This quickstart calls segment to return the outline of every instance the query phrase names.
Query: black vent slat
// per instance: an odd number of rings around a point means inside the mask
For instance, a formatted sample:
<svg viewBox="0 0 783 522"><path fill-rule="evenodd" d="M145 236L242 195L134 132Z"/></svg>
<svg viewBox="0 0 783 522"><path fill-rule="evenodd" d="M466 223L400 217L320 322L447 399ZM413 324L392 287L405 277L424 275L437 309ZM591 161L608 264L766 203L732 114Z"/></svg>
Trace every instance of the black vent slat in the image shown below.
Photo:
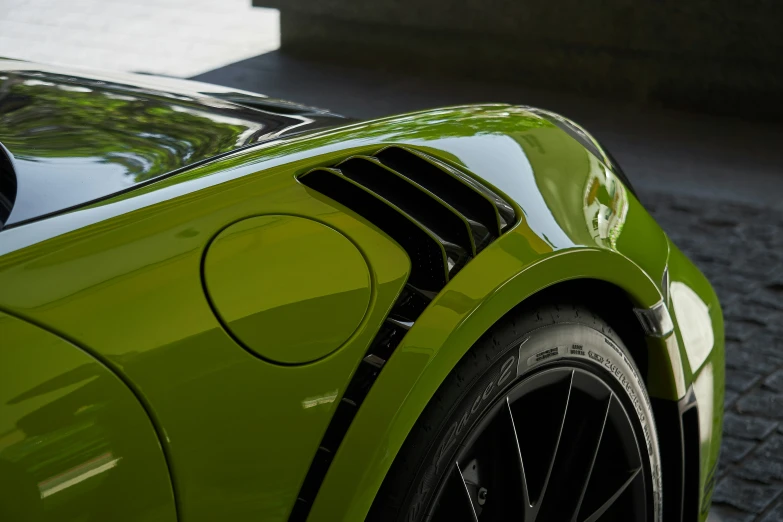
<svg viewBox="0 0 783 522"><path fill-rule="evenodd" d="M380 151L375 155L381 162L450 202L455 208L470 219L483 225L495 238L499 236L508 223L506 216L506 207L511 208L496 195L465 174L412 150L397 146L390 146ZM495 199L502 201L503 214Z"/></svg>
<svg viewBox="0 0 783 522"><path fill-rule="evenodd" d="M501 233L506 231L512 225L516 222L516 214L513 208L505 199L483 184L469 175L435 158L415 150L404 147L393 146L387 148L396 148L402 150L410 155L434 166L465 184L488 199L496 209L498 218L500 225Z"/></svg>
<svg viewBox="0 0 783 522"><path fill-rule="evenodd" d="M489 199L496 208L498 213L501 229L501 233L505 231L516 222L516 215L514 209L500 196L485 185L465 173L446 164L436 159L413 150L400 147L405 151L433 165L455 177Z"/></svg>
<svg viewBox="0 0 783 522"><path fill-rule="evenodd" d="M487 228L482 224L470 218L466 217L466 220L471 230L474 241L474 246L477 254L493 240L493 236Z"/></svg>
<svg viewBox="0 0 783 522"><path fill-rule="evenodd" d="M403 321L414 322L428 305L431 300L431 298L416 288L409 284L407 284L402 291L390 313L390 317Z"/></svg>
<svg viewBox="0 0 783 522"><path fill-rule="evenodd" d="M325 195L347 207L377 226L398 242L409 255L412 267L409 281L416 287L438 292L447 282L446 261L446 253L442 244L425 230L388 202L355 182L342 176L340 172L333 169L315 169L300 178L303 184Z"/></svg>
<svg viewBox="0 0 783 522"><path fill-rule="evenodd" d="M412 180L394 171L374 158L366 156L354 156L337 165L338 169L347 177L376 192L446 240L459 245L475 256L475 246L470 225L466 218L440 198Z"/></svg>

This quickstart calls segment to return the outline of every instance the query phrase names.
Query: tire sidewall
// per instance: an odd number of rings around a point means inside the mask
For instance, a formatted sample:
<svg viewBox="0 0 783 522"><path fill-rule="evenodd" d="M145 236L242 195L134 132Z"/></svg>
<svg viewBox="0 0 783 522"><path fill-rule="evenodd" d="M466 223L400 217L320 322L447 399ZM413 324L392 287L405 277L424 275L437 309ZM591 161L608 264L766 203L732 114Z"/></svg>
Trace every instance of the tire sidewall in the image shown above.
<svg viewBox="0 0 783 522"><path fill-rule="evenodd" d="M621 343L586 325L578 323L556 323L527 332L509 345L485 372L470 385L457 403L428 455L421 472L419 486L413 491L406 521L421 520L432 501L441 479L448 467L453 465L456 453L473 427L510 388L543 369L573 364L587 368L602 376L619 397L628 414L636 420L634 430L639 438L639 428L643 436L640 441L640 450L644 459L645 479L652 483L653 522L662 521L662 493L659 445L649 398L638 370Z"/></svg>

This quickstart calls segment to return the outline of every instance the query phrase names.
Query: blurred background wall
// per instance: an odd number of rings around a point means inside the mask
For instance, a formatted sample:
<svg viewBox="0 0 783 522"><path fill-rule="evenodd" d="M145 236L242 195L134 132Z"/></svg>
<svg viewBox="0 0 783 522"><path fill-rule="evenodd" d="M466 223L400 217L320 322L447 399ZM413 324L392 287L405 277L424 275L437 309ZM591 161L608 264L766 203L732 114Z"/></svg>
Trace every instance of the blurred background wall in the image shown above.
<svg viewBox="0 0 783 522"><path fill-rule="evenodd" d="M722 0L556 0L540 1L502 0L376 0L361 2L353 0L252 0L259 6L279 7L281 14L281 50L301 56L357 64L381 64L407 71L442 72L469 78L513 80L531 86L618 97L640 103L734 114L752 113L756 117L773 117L783 115L783 3L759 0L738 1Z"/></svg>

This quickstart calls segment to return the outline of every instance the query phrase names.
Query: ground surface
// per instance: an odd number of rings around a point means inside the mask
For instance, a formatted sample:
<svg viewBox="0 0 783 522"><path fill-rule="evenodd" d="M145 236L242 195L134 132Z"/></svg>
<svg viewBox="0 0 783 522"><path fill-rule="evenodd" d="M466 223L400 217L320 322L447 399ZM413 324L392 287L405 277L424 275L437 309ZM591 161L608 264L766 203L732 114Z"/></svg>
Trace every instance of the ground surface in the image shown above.
<svg viewBox="0 0 783 522"><path fill-rule="evenodd" d="M783 522L783 126L649 109L638 109L601 100L579 98L521 88L517 85L412 77L399 72L370 71L298 60L273 51L280 42L276 10L249 9L250 0L102 0L2 0L0 14L0 56L119 70L187 76L199 73L198 79L325 107L356 117L365 118L438 106L478 102L505 102L535 105L566 114L583 124L611 149L664 229L714 282L725 309L727 332L727 388L723 454L711 522Z"/></svg>

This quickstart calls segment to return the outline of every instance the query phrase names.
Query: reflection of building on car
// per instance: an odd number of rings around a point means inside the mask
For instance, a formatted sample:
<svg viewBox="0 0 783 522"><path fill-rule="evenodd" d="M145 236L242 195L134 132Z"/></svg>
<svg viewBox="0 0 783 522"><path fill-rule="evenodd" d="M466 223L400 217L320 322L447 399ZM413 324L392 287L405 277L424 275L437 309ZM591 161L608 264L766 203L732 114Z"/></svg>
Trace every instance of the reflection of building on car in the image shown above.
<svg viewBox="0 0 783 522"><path fill-rule="evenodd" d="M698 521L707 515L720 443L723 385L723 322L713 289L645 211L616 162L585 130L564 117L537 109L497 104L440 109L364 122L351 121L323 110L203 84L150 77L89 75L16 61L0 61L0 333L0 482L0 518L51 520L461 520Z"/></svg>

